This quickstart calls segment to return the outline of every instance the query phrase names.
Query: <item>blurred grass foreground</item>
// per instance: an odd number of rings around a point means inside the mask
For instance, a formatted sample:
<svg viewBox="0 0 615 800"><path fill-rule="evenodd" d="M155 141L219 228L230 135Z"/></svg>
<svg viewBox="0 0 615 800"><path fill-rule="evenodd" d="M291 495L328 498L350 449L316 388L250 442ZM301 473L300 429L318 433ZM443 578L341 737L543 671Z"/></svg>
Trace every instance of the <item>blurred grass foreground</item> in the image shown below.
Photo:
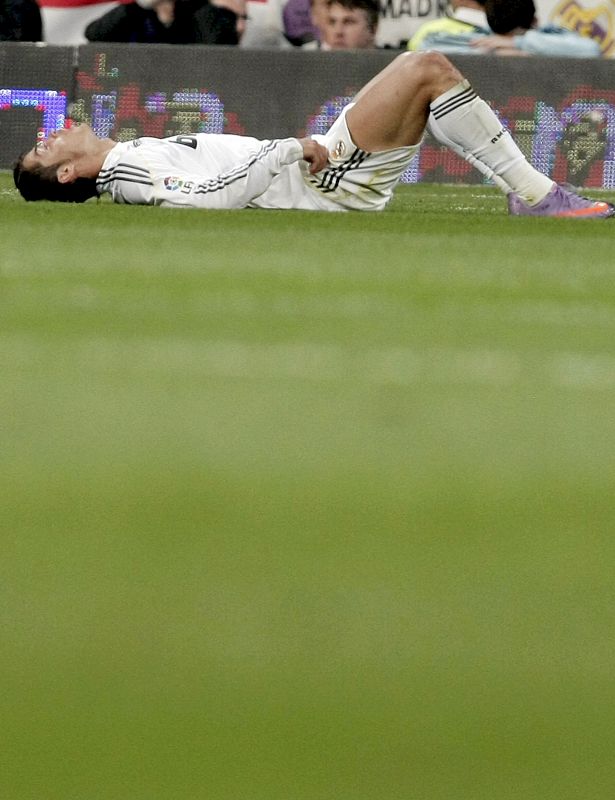
<svg viewBox="0 0 615 800"><path fill-rule="evenodd" d="M0 400L2 515L0 598L2 688L0 798L11 800L605 800L615 795L613 666L614 662L615 288L612 223L509 218L502 198L489 188L403 187L390 210L374 216L288 212L182 212L91 203L81 208L22 203L4 179L0 196L4 236L0 268Z"/></svg>

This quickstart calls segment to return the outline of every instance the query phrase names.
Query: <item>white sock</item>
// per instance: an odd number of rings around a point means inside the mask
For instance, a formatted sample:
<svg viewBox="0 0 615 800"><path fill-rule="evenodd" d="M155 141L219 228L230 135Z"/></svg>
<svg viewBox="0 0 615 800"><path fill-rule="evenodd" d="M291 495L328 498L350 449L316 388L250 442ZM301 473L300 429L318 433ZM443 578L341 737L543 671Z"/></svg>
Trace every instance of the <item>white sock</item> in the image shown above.
<svg viewBox="0 0 615 800"><path fill-rule="evenodd" d="M470 153L465 152L462 147L451 140L445 135L436 119L430 114L427 124L427 129L435 139L446 146L458 155L465 159L488 179L493 181L503 193L507 194L513 191L503 178L495 174L493 170L485 164L479 161Z"/></svg>
<svg viewBox="0 0 615 800"><path fill-rule="evenodd" d="M530 165L521 151L488 104L475 94L468 81L465 80L434 100L430 107L429 129L437 139L448 146L491 179L506 193L513 191L531 206L541 201L553 186L553 181Z"/></svg>

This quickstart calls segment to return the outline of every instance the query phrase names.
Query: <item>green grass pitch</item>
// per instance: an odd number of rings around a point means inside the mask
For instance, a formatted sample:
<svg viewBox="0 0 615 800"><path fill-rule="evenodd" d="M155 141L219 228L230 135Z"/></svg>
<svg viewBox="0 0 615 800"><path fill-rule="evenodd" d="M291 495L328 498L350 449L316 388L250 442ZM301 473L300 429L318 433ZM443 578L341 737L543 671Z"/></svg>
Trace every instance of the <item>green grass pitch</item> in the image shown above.
<svg viewBox="0 0 615 800"><path fill-rule="evenodd" d="M510 219L501 196L488 187L404 187L384 214L172 211L91 203L82 208L24 203L15 196L6 173L0 181L0 382L1 478L0 635L2 762L0 796L5 800L606 800L613 797L615 485L615 221Z"/></svg>

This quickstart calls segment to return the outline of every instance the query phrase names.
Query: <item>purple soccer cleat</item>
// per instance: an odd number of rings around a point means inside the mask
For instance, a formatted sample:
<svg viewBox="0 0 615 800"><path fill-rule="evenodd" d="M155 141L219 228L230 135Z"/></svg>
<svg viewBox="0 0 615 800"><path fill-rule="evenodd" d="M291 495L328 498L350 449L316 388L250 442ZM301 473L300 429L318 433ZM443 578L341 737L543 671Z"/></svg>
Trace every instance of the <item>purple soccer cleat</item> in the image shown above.
<svg viewBox="0 0 615 800"><path fill-rule="evenodd" d="M530 206L526 203L515 193L508 194L508 202L509 214L516 216L535 216L579 218L606 218L615 215L615 205L602 201L594 200L580 196L555 183L553 187L549 192L537 205Z"/></svg>

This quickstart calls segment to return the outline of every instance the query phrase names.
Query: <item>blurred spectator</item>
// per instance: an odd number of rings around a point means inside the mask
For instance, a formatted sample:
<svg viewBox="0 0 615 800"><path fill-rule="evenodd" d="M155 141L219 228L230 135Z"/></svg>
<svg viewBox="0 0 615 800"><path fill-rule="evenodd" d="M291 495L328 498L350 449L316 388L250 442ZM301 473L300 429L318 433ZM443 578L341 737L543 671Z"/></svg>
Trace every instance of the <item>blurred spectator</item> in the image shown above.
<svg viewBox="0 0 615 800"><path fill-rule="evenodd" d="M88 25L85 30L85 36L90 41L142 43L195 44L216 44L237 45L245 27L245 0L220 0L215 5L207 0L138 0L114 8Z"/></svg>
<svg viewBox="0 0 615 800"><path fill-rule="evenodd" d="M379 16L379 7L378 0L326 0L324 6L312 8L312 19L318 31L318 40L303 44L303 49L341 50L374 48Z"/></svg>
<svg viewBox="0 0 615 800"><path fill-rule="evenodd" d="M42 41L42 25L39 7L34 0L0 0L0 41L27 41L31 42Z"/></svg>
<svg viewBox="0 0 615 800"><path fill-rule="evenodd" d="M488 22L493 34L479 39L473 44L476 52L488 52L500 55L530 55L587 58L601 57L601 50L598 43L577 33L561 27L551 26L539 27L534 0L486 0L485 4Z"/></svg>
<svg viewBox="0 0 615 800"><path fill-rule="evenodd" d="M481 3L470 0L453 0L449 16L425 24L409 42L408 49L417 50L433 49L449 54L491 54L515 56L526 56L530 55L587 58L599 57L601 53L599 45L594 41L575 32L559 27L537 27L536 9L533 0L485 0Z"/></svg>
<svg viewBox="0 0 615 800"><path fill-rule="evenodd" d="M458 51L467 53L470 40L477 35L491 34L484 6L486 4L477 0L452 0L449 4L445 15L437 19L426 22L419 28L409 41L407 46L408 50L424 50L433 49L453 53Z"/></svg>
<svg viewBox="0 0 615 800"><path fill-rule="evenodd" d="M240 44L241 48L269 48L273 49L288 48L292 46L285 35L283 18L284 0L247 0L246 4L248 20L245 31L241 38Z"/></svg>
<svg viewBox="0 0 615 800"><path fill-rule="evenodd" d="M283 9L283 18L284 30L286 37L290 43L296 46L301 46L312 41L319 41L320 31L314 20L318 20L321 14L326 14L327 8L326 0L288 0Z"/></svg>
<svg viewBox="0 0 615 800"><path fill-rule="evenodd" d="M46 43L57 45L78 45L86 43L84 31L88 24L119 4L118 0L46 0L37 0L41 12L43 32L43 38Z"/></svg>

